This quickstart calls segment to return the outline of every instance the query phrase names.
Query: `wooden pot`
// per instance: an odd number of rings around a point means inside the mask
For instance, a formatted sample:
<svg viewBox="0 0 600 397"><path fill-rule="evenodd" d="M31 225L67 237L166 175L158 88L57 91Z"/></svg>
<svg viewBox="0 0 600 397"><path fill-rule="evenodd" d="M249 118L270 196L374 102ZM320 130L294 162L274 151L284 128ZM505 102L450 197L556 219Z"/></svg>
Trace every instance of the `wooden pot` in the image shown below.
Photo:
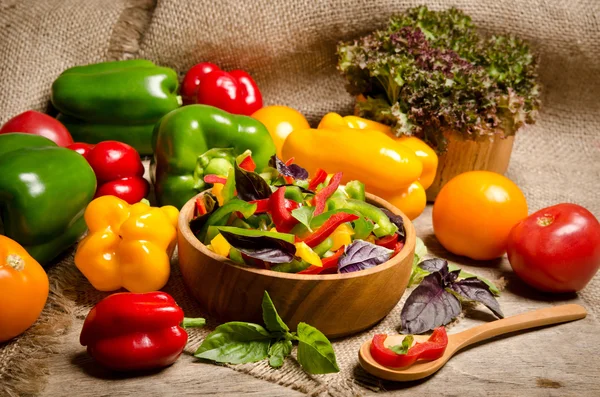
<svg viewBox="0 0 600 397"><path fill-rule="evenodd" d="M489 138L485 137L475 141L462 139L458 134L451 134L448 138L448 144L447 151L439 157L436 176L433 183L426 191L428 201L434 201L442 187L451 179L459 174L469 171L478 170L485 170L503 174L507 171L514 140L514 136L509 136L503 139L497 135Z"/></svg>
<svg viewBox="0 0 600 397"><path fill-rule="evenodd" d="M403 249L392 259L371 269L345 274L319 275L304 275L284 273L241 266L211 251L194 236L189 227L189 222L193 215L195 201L202 193L186 203L180 212L178 236L180 268L186 287L204 309L221 321L248 321L262 324L261 304L264 292L268 291L281 317L294 330L300 321L316 327L329 337L339 337L355 333L373 326L389 313L399 301L405 290L411 271L416 239L415 229L409 219L389 203L371 194L367 194L367 201L387 209L403 217L406 230L406 243Z"/></svg>

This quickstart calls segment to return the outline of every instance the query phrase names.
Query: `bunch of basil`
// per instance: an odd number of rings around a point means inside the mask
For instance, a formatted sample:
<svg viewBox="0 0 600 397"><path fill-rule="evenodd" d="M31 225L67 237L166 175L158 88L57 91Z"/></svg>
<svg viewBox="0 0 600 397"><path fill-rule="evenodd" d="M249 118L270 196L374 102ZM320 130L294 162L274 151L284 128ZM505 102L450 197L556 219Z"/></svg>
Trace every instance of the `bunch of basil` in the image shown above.
<svg viewBox="0 0 600 397"><path fill-rule="evenodd" d="M246 322L231 322L220 325L211 333L207 336L193 356L221 363L236 364L255 362L268 358L270 367L277 368L282 366L285 358L291 354L293 341L298 341L297 360L306 372L312 374L322 374L339 372L334 350L326 336L314 327L305 323L299 323L296 333L291 331L278 314L269 294L265 291L262 303L264 327L260 325Z"/></svg>

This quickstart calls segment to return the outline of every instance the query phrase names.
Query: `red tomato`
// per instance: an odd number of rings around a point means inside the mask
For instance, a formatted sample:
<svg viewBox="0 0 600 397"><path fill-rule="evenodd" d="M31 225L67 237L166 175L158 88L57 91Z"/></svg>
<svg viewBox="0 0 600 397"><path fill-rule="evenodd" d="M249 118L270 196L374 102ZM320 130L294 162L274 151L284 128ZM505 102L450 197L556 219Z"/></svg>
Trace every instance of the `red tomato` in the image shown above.
<svg viewBox="0 0 600 397"><path fill-rule="evenodd" d="M131 176L143 176L144 172L144 168L138 153L134 148L124 143L113 141L104 141L97 144L90 152L86 158L93 169L99 182L104 182Z"/></svg>
<svg viewBox="0 0 600 397"><path fill-rule="evenodd" d="M77 142L67 146L67 148L75 151L80 154L86 159L90 151L94 148L93 144Z"/></svg>
<svg viewBox="0 0 600 397"><path fill-rule="evenodd" d="M528 284L540 290L550 292L572 292L582 290L594 276L600 267L600 224L593 214L586 209L578 205L565 203L552 206L534 213L514 226L509 235L507 251L509 261L516 274Z"/></svg>
<svg viewBox="0 0 600 397"><path fill-rule="evenodd" d="M98 197L108 195L112 195L122 199L130 204L133 204L139 202L146 197L149 189L149 184L146 179L139 177L128 177L106 182L98 187L95 197Z"/></svg>
<svg viewBox="0 0 600 397"><path fill-rule="evenodd" d="M15 133L13 132L29 133L42 136L51 140L61 147L66 147L73 144L73 140L69 132L64 125L57 120L45 114L33 110L29 110L18 115L7 121L0 129L0 134L5 133Z"/></svg>

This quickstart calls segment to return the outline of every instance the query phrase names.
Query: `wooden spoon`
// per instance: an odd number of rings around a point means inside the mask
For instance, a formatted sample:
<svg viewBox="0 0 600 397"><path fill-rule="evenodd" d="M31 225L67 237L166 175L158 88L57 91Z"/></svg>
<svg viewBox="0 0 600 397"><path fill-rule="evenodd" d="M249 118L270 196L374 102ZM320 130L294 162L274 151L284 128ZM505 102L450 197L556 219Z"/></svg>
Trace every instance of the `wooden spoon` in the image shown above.
<svg viewBox="0 0 600 397"><path fill-rule="evenodd" d="M380 378L395 381L411 381L421 379L431 375L441 368L451 357L461 349L478 342L501 335L512 332L548 325L571 321L586 318L587 311L581 306L574 303L537 310L491 322L448 336L448 345L443 356L436 360L430 361L418 361L414 364L406 368L388 368L377 363L370 354L370 340L365 342L359 350L359 362L366 371ZM386 346L393 346L401 343L405 335L394 335L386 337ZM423 342L430 337L426 335L422 336L416 335L415 342Z"/></svg>

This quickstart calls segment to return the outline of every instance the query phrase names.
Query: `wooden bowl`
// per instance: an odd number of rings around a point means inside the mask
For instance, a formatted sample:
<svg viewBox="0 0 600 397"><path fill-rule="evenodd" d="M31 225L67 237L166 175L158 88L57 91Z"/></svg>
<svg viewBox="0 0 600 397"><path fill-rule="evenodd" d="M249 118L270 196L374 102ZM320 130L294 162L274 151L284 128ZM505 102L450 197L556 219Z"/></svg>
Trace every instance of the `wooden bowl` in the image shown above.
<svg viewBox="0 0 600 397"><path fill-rule="evenodd" d="M211 251L194 236L189 227L189 222L193 215L195 199L205 193L201 193L186 203L180 212L178 233L179 263L186 287L204 309L220 321L247 321L262 324L261 302L265 289L269 293L281 317L294 331L299 322L304 322L316 327L329 337L339 337L355 333L373 326L390 312L404 293L411 271L416 239L415 229L409 219L395 207L374 195L366 194L368 202L387 209L403 217L406 231L406 242L404 248L392 259L371 269L344 274L320 275L303 275L277 272L241 266Z"/></svg>

